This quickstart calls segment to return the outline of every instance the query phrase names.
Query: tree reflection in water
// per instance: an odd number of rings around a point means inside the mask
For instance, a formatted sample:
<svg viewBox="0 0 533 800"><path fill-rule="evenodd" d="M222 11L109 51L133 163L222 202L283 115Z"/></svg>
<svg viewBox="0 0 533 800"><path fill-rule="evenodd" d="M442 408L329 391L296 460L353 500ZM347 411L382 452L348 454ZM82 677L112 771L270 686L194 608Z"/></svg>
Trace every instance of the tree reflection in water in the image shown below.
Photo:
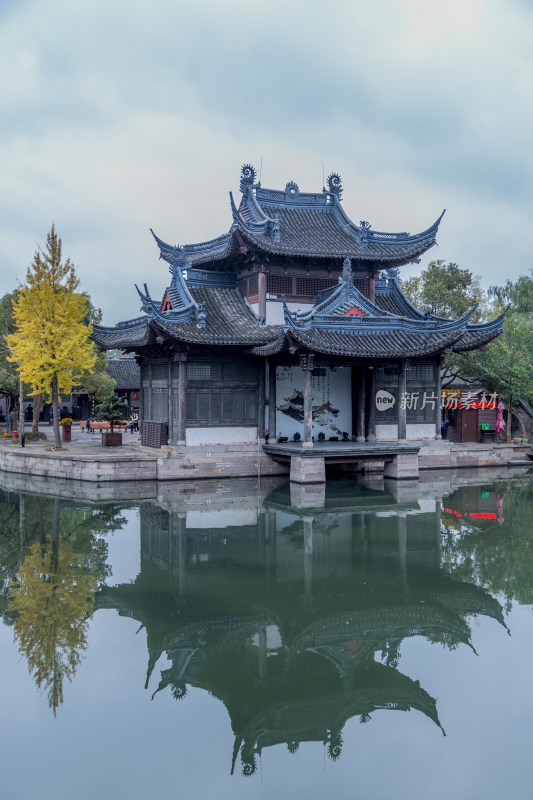
<svg viewBox="0 0 533 800"><path fill-rule="evenodd" d="M7 522L17 523L15 512L18 508L18 524L19 546L16 551L16 559L11 558L9 566L3 567L5 619L13 624L15 640L38 689L46 692L49 705L55 715L63 699L64 679L72 680L80 663L82 653L87 647L88 621L93 612L95 591L109 573L106 542L98 534L99 529L111 530L121 526L125 521L115 509L98 510L93 513L72 506L62 509L60 499L49 500L35 497L29 506L24 495L19 495L18 503L8 504ZM7 525L0 540L9 538L15 527Z"/></svg>

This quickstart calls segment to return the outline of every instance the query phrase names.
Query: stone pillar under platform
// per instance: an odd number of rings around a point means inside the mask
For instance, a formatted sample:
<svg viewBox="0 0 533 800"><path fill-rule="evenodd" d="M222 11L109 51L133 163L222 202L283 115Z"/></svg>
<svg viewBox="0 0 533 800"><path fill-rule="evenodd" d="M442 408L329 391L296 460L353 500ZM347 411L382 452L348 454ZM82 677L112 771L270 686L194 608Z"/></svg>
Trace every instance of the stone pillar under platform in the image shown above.
<svg viewBox="0 0 533 800"><path fill-rule="evenodd" d="M296 509L315 508L322 508L325 504L325 483L306 484L291 482L290 487L290 496L291 506Z"/></svg>
<svg viewBox="0 0 533 800"><path fill-rule="evenodd" d="M325 474L325 461L323 457L305 457L292 455L290 465L290 481L302 484L311 483L325 483L326 479Z"/></svg>
<svg viewBox="0 0 533 800"><path fill-rule="evenodd" d="M418 461L418 453L408 453L404 454L400 453L392 457L391 461L385 464L384 477L396 479L409 479L418 478L419 474Z"/></svg>
<svg viewBox="0 0 533 800"><path fill-rule="evenodd" d="M364 473L383 473L384 471L385 463L383 459L379 460L380 459L372 460L368 459L361 463L361 471Z"/></svg>

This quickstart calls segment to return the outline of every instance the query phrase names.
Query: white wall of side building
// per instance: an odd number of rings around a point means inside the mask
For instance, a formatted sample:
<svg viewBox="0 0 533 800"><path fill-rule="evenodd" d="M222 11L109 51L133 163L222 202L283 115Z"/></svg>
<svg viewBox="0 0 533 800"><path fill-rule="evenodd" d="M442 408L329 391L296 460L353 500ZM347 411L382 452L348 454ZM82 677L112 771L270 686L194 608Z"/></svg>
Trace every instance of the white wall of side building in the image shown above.
<svg viewBox="0 0 533 800"><path fill-rule="evenodd" d="M408 423L406 426L406 436L407 440L435 439L436 433L436 428L434 423ZM376 441L394 441L398 439L398 424L378 424L376 427Z"/></svg>
<svg viewBox="0 0 533 800"><path fill-rule="evenodd" d="M267 300L266 305L266 325L282 325L284 321L283 305L281 301L275 301ZM313 303L288 303L287 306L291 312L303 312L313 308ZM259 307L258 302L250 305L255 314L259 315Z"/></svg>
<svg viewBox="0 0 533 800"><path fill-rule="evenodd" d="M258 433L257 426L250 427L228 426L226 427L190 427L186 428L186 445L191 446L218 445L249 444L256 443Z"/></svg>

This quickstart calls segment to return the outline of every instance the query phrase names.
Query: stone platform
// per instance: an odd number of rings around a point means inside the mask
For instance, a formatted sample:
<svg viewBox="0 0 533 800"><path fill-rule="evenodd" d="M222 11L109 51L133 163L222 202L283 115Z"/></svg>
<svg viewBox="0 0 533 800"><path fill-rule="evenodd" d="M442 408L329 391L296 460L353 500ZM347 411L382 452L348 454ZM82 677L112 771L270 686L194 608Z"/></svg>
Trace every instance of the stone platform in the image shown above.
<svg viewBox="0 0 533 800"><path fill-rule="evenodd" d="M264 444L263 449L273 460L281 463L290 464L290 481L303 484L322 483L326 481L326 466L352 465L363 472L381 472L386 477L397 479L410 479L418 477L418 455L420 448L420 443L342 442L315 442L312 448L304 447L302 443L280 443Z"/></svg>

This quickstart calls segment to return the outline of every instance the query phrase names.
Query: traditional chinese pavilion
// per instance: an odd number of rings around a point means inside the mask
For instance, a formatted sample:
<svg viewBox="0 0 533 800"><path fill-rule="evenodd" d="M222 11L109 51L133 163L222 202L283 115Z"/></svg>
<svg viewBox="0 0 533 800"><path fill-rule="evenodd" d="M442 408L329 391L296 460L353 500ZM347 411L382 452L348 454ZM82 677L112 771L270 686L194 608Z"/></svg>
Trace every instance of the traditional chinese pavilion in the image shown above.
<svg viewBox="0 0 533 800"><path fill-rule="evenodd" d="M142 444L152 446L171 445L175 459L169 477L222 474L253 474L257 469L259 444L269 455L260 454L263 467L292 458L295 480L312 480L324 470L324 458L383 458L384 462L418 452L407 444L440 437L441 408L440 367L443 354L483 347L501 332L502 318L486 324L469 324L471 312L455 321L420 312L411 305L387 270L413 262L434 245L442 216L421 234L375 232L368 222L353 223L343 209L341 179L333 173L320 193L304 193L291 181L281 190L263 189L252 166L242 167L239 205L230 193L231 225L228 232L210 241L181 246L170 245L153 233L162 258L169 264L170 284L155 301L145 284L141 295L143 315L110 328L95 326L93 336L103 349L120 348L137 356L141 371ZM203 463L195 455L187 473L182 473L183 459L203 448ZM237 453L238 470L227 457L222 462L216 448Z"/></svg>

